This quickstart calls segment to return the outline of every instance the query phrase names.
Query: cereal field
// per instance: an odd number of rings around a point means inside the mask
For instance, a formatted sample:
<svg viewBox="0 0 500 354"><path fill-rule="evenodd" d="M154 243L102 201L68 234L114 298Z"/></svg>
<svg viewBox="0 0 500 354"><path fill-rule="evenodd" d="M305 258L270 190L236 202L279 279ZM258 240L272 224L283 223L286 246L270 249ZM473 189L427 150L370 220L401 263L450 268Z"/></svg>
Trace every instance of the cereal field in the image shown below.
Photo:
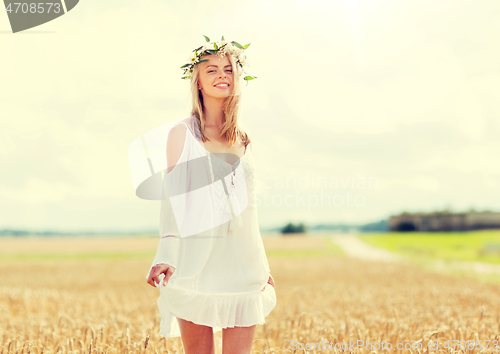
<svg viewBox="0 0 500 354"><path fill-rule="evenodd" d="M328 238L292 238L264 239L273 276L276 282L277 306L267 318L265 325L257 327L252 353L319 353L350 352L363 353L376 352L411 353L438 353L492 353L500 334L500 285L424 271L414 266L345 258ZM144 278L156 249L157 238L118 239L30 240L22 239L0 239L0 353L60 353L64 354L121 353L183 353L181 338L167 339L159 338L159 316L156 302L159 292L147 284ZM221 352L221 332L215 334L217 353ZM469 348L460 352L460 344Z"/></svg>

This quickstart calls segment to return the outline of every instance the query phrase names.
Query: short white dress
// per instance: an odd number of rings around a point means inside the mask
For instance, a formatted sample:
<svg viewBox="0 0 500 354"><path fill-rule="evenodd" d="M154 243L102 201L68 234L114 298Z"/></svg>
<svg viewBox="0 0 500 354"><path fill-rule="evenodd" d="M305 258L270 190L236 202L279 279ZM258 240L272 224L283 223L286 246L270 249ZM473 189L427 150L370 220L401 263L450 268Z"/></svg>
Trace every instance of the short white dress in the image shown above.
<svg viewBox="0 0 500 354"><path fill-rule="evenodd" d="M258 224L257 210L255 202L253 177L254 169L251 148L247 147L244 156L232 165L206 150L193 129L194 115L179 122L187 127L182 153L174 169L183 169L187 171L184 175L187 181L193 177L189 175L189 162L196 156L207 157L209 172L213 181L226 179L226 188L222 189L220 183L211 186L219 186L219 193L223 192L225 197L234 196L239 186L245 185L248 203L237 216L213 228L193 234L188 237L181 237L170 199L166 197L161 200L160 223L160 241L153 264L165 263L175 267L175 271L165 286L162 280L158 285L160 293L158 304L161 320L159 335L166 338L181 337L177 317L198 324L213 327L213 333L220 331L224 328L245 327L265 323L265 319L276 306L276 295L274 287L267 283L270 274L270 270ZM188 208L197 208L194 202ZM197 224L198 220L188 220Z"/></svg>

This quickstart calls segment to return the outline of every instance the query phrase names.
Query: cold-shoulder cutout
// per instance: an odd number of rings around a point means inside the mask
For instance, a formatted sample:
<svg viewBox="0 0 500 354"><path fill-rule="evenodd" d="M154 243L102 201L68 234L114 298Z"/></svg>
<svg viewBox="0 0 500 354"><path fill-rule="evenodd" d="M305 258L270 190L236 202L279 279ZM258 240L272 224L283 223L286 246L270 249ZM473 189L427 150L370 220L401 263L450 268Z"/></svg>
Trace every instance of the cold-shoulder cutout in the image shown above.
<svg viewBox="0 0 500 354"><path fill-rule="evenodd" d="M184 124L178 124L170 130L168 137L166 150L167 160L167 173L170 173L177 164L185 148L186 141L187 129Z"/></svg>

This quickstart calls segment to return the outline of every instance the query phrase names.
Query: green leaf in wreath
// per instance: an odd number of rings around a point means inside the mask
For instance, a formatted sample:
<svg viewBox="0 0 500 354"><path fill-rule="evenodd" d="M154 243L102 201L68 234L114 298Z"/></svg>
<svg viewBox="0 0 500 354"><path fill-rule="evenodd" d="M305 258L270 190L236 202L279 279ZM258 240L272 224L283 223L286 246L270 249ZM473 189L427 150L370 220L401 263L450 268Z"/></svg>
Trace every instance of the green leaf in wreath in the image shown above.
<svg viewBox="0 0 500 354"><path fill-rule="evenodd" d="M207 53L208 51L208 53L213 55L217 55L217 52L214 50L206 50Z"/></svg>
<svg viewBox="0 0 500 354"><path fill-rule="evenodd" d="M189 64L185 64L179 68L182 68L192 65L188 63Z"/></svg>
<svg viewBox="0 0 500 354"><path fill-rule="evenodd" d="M222 36L221 41L224 41L224 36Z"/></svg>
<svg viewBox="0 0 500 354"><path fill-rule="evenodd" d="M180 79L188 79L191 77L189 76L184 76Z"/></svg>
<svg viewBox="0 0 500 354"><path fill-rule="evenodd" d="M214 41L214 48L217 52L218 48L218 47L216 43Z"/></svg>
<svg viewBox="0 0 500 354"><path fill-rule="evenodd" d="M244 79L244 80L248 80L246 81L251 80L258 78L256 76L252 76L248 75L249 76L245 76Z"/></svg>
<svg viewBox="0 0 500 354"><path fill-rule="evenodd" d="M210 41L209 37L208 37L204 35L205 38L208 43Z"/></svg>
<svg viewBox="0 0 500 354"><path fill-rule="evenodd" d="M193 50L193 52L196 52L203 48L203 46L200 46L200 47Z"/></svg>
<svg viewBox="0 0 500 354"><path fill-rule="evenodd" d="M248 44L244 46L243 45L244 49L247 49L251 43Z"/></svg>
<svg viewBox="0 0 500 354"><path fill-rule="evenodd" d="M198 62L199 65L200 63L208 61L208 59L205 59Z"/></svg>
<svg viewBox="0 0 500 354"><path fill-rule="evenodd" d="M246 49L238 43L234 41L230 42L237 47L241 49Z"/></svg>

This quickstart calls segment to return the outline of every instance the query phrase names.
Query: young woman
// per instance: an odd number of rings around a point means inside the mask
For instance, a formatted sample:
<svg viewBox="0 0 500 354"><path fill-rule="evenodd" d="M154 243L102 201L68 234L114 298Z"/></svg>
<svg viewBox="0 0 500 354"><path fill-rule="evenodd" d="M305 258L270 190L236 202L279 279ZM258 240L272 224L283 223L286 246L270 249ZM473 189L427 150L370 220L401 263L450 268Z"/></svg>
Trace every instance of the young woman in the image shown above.
<svg viewBox="0 0 500 354"><path fill-rule="evenodd" d="M181 120L169 130L166 146L167 169L165 176L166 196L162 201L160 229L161 239L155 259L147 278L149 284L160 288L159 308L162 320L160 334L167 338L181 336L186 354L215 354L213 333L222 330L222 354L247 354L251 352L256 325L263 323L276 304L274 286L259 229L253 190L253 163L249 135L238 125L238 112L245 60L244 47L223 40L195 50L190 64L183 66L192 75L183 77L190 79L193 102L191 116Z"/></svg>

